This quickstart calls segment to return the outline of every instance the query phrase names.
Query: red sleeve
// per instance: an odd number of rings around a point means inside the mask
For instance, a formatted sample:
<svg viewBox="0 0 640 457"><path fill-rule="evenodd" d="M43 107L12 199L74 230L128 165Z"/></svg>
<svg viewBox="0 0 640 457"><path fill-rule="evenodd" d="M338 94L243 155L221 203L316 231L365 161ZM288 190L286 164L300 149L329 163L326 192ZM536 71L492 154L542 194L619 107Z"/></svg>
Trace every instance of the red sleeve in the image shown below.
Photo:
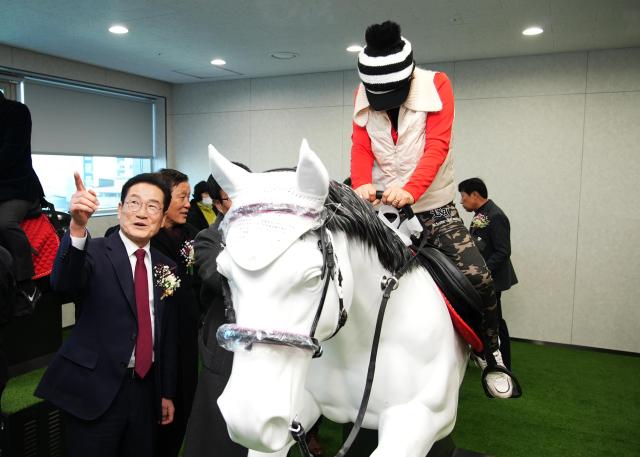
<svg viewBox="0 0 640 457"><path fill-rule="evenodd" d="M351 156L351 172L352 188L355 189L362 185L372 183L372 170L374 162L374 157L369 136L366 128L358 125L354 122L353 124Z"/></svg>
<svg viewBox="0 0 640 457"><path fill-rule="evenodd" d="M441 111L428 113L425 130L426 134L424 153L409 180L403 188L413 195L416 202L432 183L440 167L445 160L449 151L454 113L454 100L452 86L446 74L439 72L434 75L434 83L443 105Z"/></svg>

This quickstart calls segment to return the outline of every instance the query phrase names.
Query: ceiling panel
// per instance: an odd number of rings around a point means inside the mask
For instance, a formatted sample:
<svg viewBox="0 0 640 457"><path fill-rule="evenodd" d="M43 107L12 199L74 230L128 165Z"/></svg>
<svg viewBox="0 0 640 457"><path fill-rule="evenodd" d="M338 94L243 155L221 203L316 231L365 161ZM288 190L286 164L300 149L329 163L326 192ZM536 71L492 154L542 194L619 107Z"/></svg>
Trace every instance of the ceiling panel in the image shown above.
<svg viewBox="0 0 640 457"><path fill-rule="evenodd" d="M356 57L345 51L346 46L363 42L364 31L368 25L388 19L401 23L404 36L412 42L416 60L424 63L609 48L640 46L640 0L397 0L393 2L386 0L216 0L52 0L3 0L0 18L0 43L171 82L197 82L208 79L229 79L354 69ZM532 23L542 25L546 33L537 37L522 37L521 30ZM106 29L115 22L126 24L131 32L123 37L110 34ZM291 61L277 61L269 55L278 51L293 51L299 56ZM227 71L207 66L214 57L224 58L228 64Z"/></svg>

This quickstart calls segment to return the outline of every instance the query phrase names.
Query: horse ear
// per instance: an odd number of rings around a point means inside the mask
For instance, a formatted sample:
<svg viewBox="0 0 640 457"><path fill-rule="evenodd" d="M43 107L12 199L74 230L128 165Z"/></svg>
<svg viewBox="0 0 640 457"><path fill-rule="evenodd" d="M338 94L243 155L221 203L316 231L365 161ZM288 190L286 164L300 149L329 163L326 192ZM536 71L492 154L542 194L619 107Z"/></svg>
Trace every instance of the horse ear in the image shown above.
<svg viewBox="0 0 640 457"><path fill-rule="evenodd" d="M209 165L211 173L222 189L232 198L243 186L248 180L250 174L245 170L226 159L213 145L208 144L209 158Z"/></svg>
<svg viewBox="0 0 640 457"><path fill-rule="evenodd" d="M306 139L303 139L300 147L299 160L296 173L298 189L303 192L324 198L328 195L329 181L330 181L328 171L320 159L310 148Z"/></svg>

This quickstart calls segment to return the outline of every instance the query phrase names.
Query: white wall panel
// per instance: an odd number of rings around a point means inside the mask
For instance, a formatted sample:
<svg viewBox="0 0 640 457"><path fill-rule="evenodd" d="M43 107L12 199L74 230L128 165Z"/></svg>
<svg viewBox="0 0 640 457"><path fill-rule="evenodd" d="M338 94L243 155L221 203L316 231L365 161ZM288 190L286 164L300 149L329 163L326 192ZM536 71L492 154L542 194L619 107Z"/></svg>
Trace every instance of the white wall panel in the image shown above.
<svg viewBox="0 0 640 457"><path fill-rule="evenodd" d="M589 59L587 85L587 92L603 92L636 91L640 91L640 48L632 48L628 49L609 50L589 52Z"/></svg>
<svg viewBox="0 0 640 457"><path fill-rule="evenodd" d="M342 105L342 72L329 72L323 73L267 78L251 79L251 110L268 110L288 108L298 108L317 107L338 106Z"/></svg>
<svg viewBox="0 0 640 457"><path fill-rule="evenodd" d="M552 95L578 93L584 93L586 77L587 53L566 53L537 56L455 62L455 86L457 99L510 97L517 96Z"/></svg>
<svg viewBox="0 0 640 457"><path fill-rule="evenodd" d="M457 181L476 176L483 178L487 185L490 197L505 211L511 222L512 259L520 283L505 294L505 315L509 317L508 324L514 336L566 343L570 342L573 297L582 133L582 115L584 108L584 95L502 98L498 99L458 100L454 132L454 156ZM531 325L544 319L545 325Z"/></svg>
<svg viewBox="0 0 640 457"><path fill-rule="evenodd" d="M252 167L257 171L264 171L268 169L283 167L297 166L300 145L303 138L307 139L312 150L320 157L327 168L331 178L336 179L342 177L341 166L341 130L342 106L310 109L284 109L275 111L269 110L252 112L252 130L251 141Z"/></svg>
<svg viewBox="0 0 640 457"><path fill-rule="evenodd" d="M208 160L208 144L212 144L224 155L231 160L244 163L251 167L250 145L251 117L248 112L230 112L228 113L213 113L202 115L187 115L173 116L175 147L175 168L185 173L189 176L192 186L200 180L204 180L210 175Z"/></svg>
<svg viewBox="0 0 640 457"><path fill-rule="evenodd" d="M233 111L247 111L250 107L250 80L249 79L238 80L192 84L173 85L172 96L174 103L171 114L196 114Z"/></svg>
<svg viewBox="0 0 640 457"><path fill-rule="evenodd" d="M580 219L575 304L574 308L573 341L577 344L640 352L640 309L638 302L640 271L640 215L635 204L640 173L640 92L591 94L587 100L581 194Z"/></svg>

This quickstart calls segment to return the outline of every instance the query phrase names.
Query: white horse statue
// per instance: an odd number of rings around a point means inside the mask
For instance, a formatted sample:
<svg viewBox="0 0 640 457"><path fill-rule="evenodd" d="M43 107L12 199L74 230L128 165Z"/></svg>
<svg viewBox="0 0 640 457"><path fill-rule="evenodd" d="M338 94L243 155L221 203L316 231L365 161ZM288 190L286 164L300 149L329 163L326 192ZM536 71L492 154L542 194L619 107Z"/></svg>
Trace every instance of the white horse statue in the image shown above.
<svg viewBox="0 0 640 457"><path fill-rule="evenodd" d="M303 139L296 171L249 173L228 161L210 145L209 156L212 174L234 203L221 227L226 246L217 259L218 269L227 280L236 322L222 326L218 332L219 344L236 351L230 379L218 402L232 439L250 449L249 456L285 456L294 442L289 431L293 422L309 429L321 415L339 423L355 422L365 385L370 352L382 296L381 281L399 271L412 254L376 217L372 205L359 199L347 186L330 181L325 167ZM379 342L375 376L362 426L379 431L379 441L373 457L424 457L436 441L447 436L454 427L460 386L468 358L468 347L455 332L442 295L425 269L415 262L399 280L396 289L389 297ZM322 356L312 359L318 343L322 346ZM349 313L345 325L340 329L340 316Z"/></svg>

